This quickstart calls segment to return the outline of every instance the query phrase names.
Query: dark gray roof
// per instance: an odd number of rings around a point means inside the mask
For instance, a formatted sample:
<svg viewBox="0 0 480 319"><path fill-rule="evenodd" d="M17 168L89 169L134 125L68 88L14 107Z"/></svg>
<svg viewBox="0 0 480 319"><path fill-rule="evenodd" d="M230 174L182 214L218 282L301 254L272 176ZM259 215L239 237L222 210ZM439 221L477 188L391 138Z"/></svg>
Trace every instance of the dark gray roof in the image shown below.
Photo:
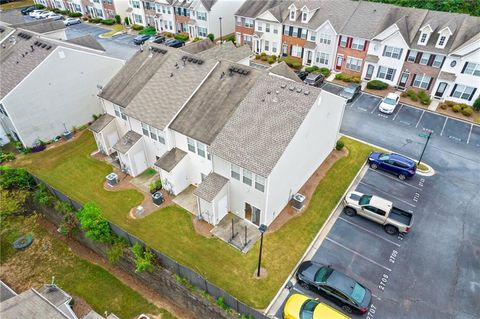
<svg viewBox="0 0 480 319"><path fill-rule="evenodd" d="M187 153L184 151L178 148L174 147L167 152L161 157L159 158L155 164L155 166L156 166L162 169L167 172L169 172L174 169L177 164L184 158Z"/></svg>
<svg viewBox="0 0 480 319"><path fill-rule="evenodd" d="M271 75L260 78L242 102L213 142L210 149L211 153L217 156L264 177L268 176L284 152L320 93L320 89L285 80ZM296 89L302 89L299 94ZM308 90L308 95L303 94Z"/></svg>
<svg viewBox="0 0 480 319"><path fill-rule="evenodd" d="M88 34L88 35L66 40L66 42L67 42L85 47L91 48L92 49L101 51L105 51L105 48L92 36Z"/></svg>
<svg viewBox="0 0 480 319"><path fill-rule="evenodd" d="M5 319L32 318L66 319L70 318L62 312L33 289L30 289L16 296L1 302L0 311L0 318Z"/></svg>
<svg viewBox="0 0 480 319"><path fill-rule="evenodd" d="M268 70L269 72L297 82L302 82L300 79L285 62L282 61Z"/></svg>
<svg viewBox="0 0 480 319"><path fill-rule="evenodd" d="M55 31L63 29L65 29L65 26L63 22L64 21L58 20L55 21L51 19L41 19L43 20L38 20L30 22L15 24L14 27L23 29L38 33L46 33Z"/></svg>
<svg viewBox="0 0 480 319"><path fill-rule="evenodd" d="M207 11L210 11L213 6L214 6L217 1L218 0L201 0L201 1L203 5Z"/></svg>
<svg viewBox="0 0 480 319"><path fill-rule="evenodd" d="M260 0L246 0L242 5L236 12L235 15L244 17L255 18L259 15L268 10L280 4L286 0L270 0L264 1Z"/></svg>
<svg viewBox="0 0 480 319"><path fill-rule="evenodd" d="M207 201L211 203L216 196L229 181L228 179L216 173L210 173L194 191L193 194Z"/></svg>
<svg viewBox="0 0 480 319"><path fill-rule="evenodd" d="M228 60L234 62L238 62L253 55L251 50L247 45L236 47L232 42L228 41L228 42L221 44L223 45L218 45L202 52L198 53L198 56L205 59L219 60L221 59Z"/></svg>
<svg viewBox="0 0 480 319"><path fill-rule="evenodd" d="M339 33L342 34L366 39L370 39L383 30L379 30L384 23L384 19L391 7L392 6L380 3L374 3L366 1L361 1L356 4L355 11L348 17L345 16L346 22L345 24ZM349 1L352 6L356 3ZM391 20L389 24L394 24Z"/></svg>
<svg viewBox="0 0 480 319"><path fill-rule="evenodd" d="M170 50L164 55L155 53L151 58L148 48L146 48L142 51L137 51L103 89L99 96L121 106L126 107L157 71L160 66L164 63L171 51ZM153 47L169 50L167 47L153 44L150 45Z"/></svg>
<svg viewBox="0 0 480 319"><path fill-rule="evenodd" d="M101 115L100 117L89 126L89 129L97 133L101 132L114 118L112 115L106 113L106 114Z"/></svg>
<svg viewBox="0 0 480 319"><path fill-rule="evenodd" d="M40 41L51 46L49 50L34 45L35 41L40 40L33 34L25 31L17 30L14 34L3 42L0 51L0 68L3 75L9 75L7 76L2 76L0 83L0 99L4 97L49 55L53 52L56 47L55 43L41 39ZM29 39L25 39L17 35L21 32L32 37ZM34 50L33 53L31 46L33 46ZM6 48L2 48L4 44Z"/></svg>
<svg viewBox="0 0 480 319"><path fill-rule="evenodd" d="M205 39L197 42L191 43L181 48L181 50L191 54L196 54L198 53L214 47L215 43L208 38Z"/></svg>
<svg viewBox="0 0 480 319"><path fill-rule="evenodd" d="M11 288L2 281L0 279L0 302L2 302L13 297L17 295Z"/></svg>
<svg viewBox="0 0 480 319"><path fill-rule="evenodd" d="M450 81L454 82L456 80L456 76L455 73L445 72L446 71L441 71L439 74L438 79L441 79Z"/></svg>
<svg viewBox="0 0 480 319"><path fill-rule="evenodd" d="M210 145L241 102L255 84L262 72L252 68L226 61L221 61L212 73L207 78L199 89L188 102L170 126L174 130L204 143ZM234 67L249 71L248 75L242 75L238 73L229 72L230 67Z"/></svg>
<svg viewBox="0 0 480 319"><path fill-rule="evenodd" d="M4 41L2 40L8 37L11 32L15 30L15 29L8 27L9 26L0 25L0 42Z"/></svg>
<svg viewBox="0 0 480 319"><path fill-rule="evenodd" d="M153 73L143 85L139 86L139 90L125 109L126 114L159 129L163 129L169 124L213 68L216 62L213 60L203 60L202 64L195 63L192 61L182 61L182 57L189 55L182 51L176 49L172 49L166 54L156 54L162 56L158 65L152 66L154 69ZM127 86L126 91L131 89Z"/></svg>
<svg viewBox="0 0 480 319"><path fill-rule="evenodd" d="M129 151L131 147L135 144L141 139L142 135L139 134L133 131L129 131L123 135L112 148L116 150L123 154L124 154Z"/></svg>
<svg viewBox="0 0 480 319"><path fill-rule="evenodd" d="M188 2L185 0L174 0L172 4L173 6L178 7L182 7L189 8L193 3L193 1Z"/></svg>
<svg viewBox="0 0 480 319"><path fill-rule="evenodd" d="M38 291L40 294L57 307L59 307L67 302L71 300L71 297L62 290L55 285L43 285Z"/></svg>

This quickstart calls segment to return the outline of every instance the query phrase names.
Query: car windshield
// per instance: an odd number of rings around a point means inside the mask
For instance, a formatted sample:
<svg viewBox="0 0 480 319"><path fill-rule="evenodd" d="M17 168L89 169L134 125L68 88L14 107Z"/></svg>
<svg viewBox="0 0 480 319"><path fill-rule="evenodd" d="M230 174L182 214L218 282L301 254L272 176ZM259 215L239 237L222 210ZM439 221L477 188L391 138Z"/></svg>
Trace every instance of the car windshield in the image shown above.
<svg viewBox="0 0 480 319"><path fill-rule="evenodd" d="M333 271L334 270L328 267L321 267L316 273L314 279L314 281L318 283L322 282L326 282L329 277Z"/></svg>
<svg viewBox="0 0 480 319"><path fill-rule="evenodd" d="M388 97L384 99L384 102L385 104L394 105L396 104L396 100L394 99L388 98Z"/></svg>
<svg viewBox="0 0 480 319"><path fill-rule="evenodd" d="M347 87L343 90L346 92L349 93L353 93L355 92L355 88L357 87L351 86Z"/></svg>
<svg viewBox="0 0 480 319"><path fill-rule="evenodd" d="M366 289L357 283L356 282L351 295L352 299L358 303L362 303L366 293Z"/></svg>
<svg viewBox="0 0 480 319"><path fill-rule="evenodd" d="M379 159L382 161L390 160L389 159L389 155L387 154L382 153L379 155Z"/></svg>
<svg viewBox="0 0 480 319"><path fill-rule="evenodd" d="M320 303L314 300L307 300L302 306L301 310L300 311L300 319L311 319L313 318L313 314L316 307L316 306Z"/></svg>
<svg viewBox="0 0 480 319"><path fill-rule="evenodd" d="M360 197L359 204L362 205L367 205L369 204L372 197L372 195L364 195Z"/></svg>

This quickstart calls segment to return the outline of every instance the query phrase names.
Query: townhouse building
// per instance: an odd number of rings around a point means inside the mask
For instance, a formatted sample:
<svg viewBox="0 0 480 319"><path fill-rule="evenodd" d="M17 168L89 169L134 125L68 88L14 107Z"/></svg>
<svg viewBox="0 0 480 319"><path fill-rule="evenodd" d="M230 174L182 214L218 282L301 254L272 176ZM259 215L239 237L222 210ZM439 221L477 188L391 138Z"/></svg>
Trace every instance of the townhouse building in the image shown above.
<svg viewBox="0 0 480 319"><path fill-rule="evenodd" d="M123 171L136 176L148 167L153 167L159 172L163 187L176 196L192 185L197 186L193 194L197 204L196 214L214 226L229 212L258 225L271 223L298 190L333 149L337 138L345 104L345 100L333 94L290 80L295 75L287 68L277 68L276 73L258 70L235 62L249 56L252 52L238 53L242 48L230 47L229 52L222 47L214 47L196 54L152 44L151 48L137 53L99 94L106 113L90 127L94 134L99 150L118 159ZM312 144L319 145L315 148L307 147Z"/></svg>
<svg viewBox="0 0 480 319"><path fill-rule="evenodd" d="M115 5L114 0L34 0L34 3L41 4L49 8L56 8L62 10L67 10L80 13L83 15L88 15L94 18L109 19L113 19L117 13ZM116 0L117 4L121 4L122 0Z"/></svg>
<svg viewBox="0 0 480 319"><path fill-rule="evenodd" d="M413 89L424 90L434 98L441 100L448 99L470 104L478 97L478 79L476 73L476 65L480 63L475 52L479 50L477 38L480 31L480 18L461 14L431 11L421 9L397 7L392 5L361 1L339 0L294 1L266 2L264 6L258 6L254 0L245 3L236 13L236 38L244 42L251 41L253 51L291 57L300 61L306 66L328 67L336 72L346 73L366 81L378 79L401 90ZM264 29L265 17L282 24L282 41L280 53L272 51L269 39L265 50L265 35L258 32ZM288 14L278 15L273 19L272 12L281 12L286 6Z"/></svg>

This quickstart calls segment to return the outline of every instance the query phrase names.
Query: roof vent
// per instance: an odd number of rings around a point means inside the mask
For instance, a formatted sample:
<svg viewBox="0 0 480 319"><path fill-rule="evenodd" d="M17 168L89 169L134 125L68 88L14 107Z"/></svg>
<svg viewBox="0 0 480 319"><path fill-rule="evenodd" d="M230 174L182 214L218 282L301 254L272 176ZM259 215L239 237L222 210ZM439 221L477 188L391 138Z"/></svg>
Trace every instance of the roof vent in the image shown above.
<svg viewBox="0 0 480 319"><path fill-rule="evenodd" d="M295 89L295 87L291 86L289 88L290 91L294 91Z"/></svg>
<svg viewBox="0 0 480 319"><path fill-rule="evenodd" d="M281 88L284 89L286 88L286 84L284 82L282 85L281 83Z"/></svg>
<svg viewBox="0 0 480 319"><path fill-rule="evenodd" d="M302 91L302 87L301 89L300 87L296 89L297 94L298 93L301 93Z"/></svg>
<svg viewBox="0 0 480 319"><path fill-rule="evenodd" d="M271 91L269 90L267 90L267 94L271 94Z"/></svg>
<svg viewBox="0 0 480 319"><path fill-rule="evenodd" d="M41 46L43 48L45 48L47 46L44 42Z"/></svg>
<svg viewBox="0 0 480 319"><path fill-rule="evenodd" d="M308 95L311 93L307 90L305 90L304 93L304 95Z"/></svg>
<svg viewBox="0 0 480 319"><path fill-rule="evenodd" d="M46 47L46 50L50 50L51 49L51 45L50 45Z"/></svg>
<svg viewBox="0 0 480 319"><path fill-rule="evenodd" d="M276 90L275 93L278 94L281 92L278 90Z"/></svg>
<svg viewBox="0 0 480 319"><path fill-rule="evenodd" d="M170 77L173 77L174 74L172 73L170 73Z"/></svg>
<svg viewBox="0 0 480 319"><path fill-rule="evenodd" d="M204 63L204 61L202 60L198 60L197 63L198 64L200 65Z"/></svg>
<svg viewBox="0 0 480 319"><path fill-rule="evenodd" d="M278 101L278 98L277 97L273 97L272 101L275 103L279 102Z"/></svg>
<svg viewBox="0 0 480 319"><path fill-rule="evenodd" d="M187 60L188 62L192 62L193 60L193 58L192 57L188 57Z"/></svg>

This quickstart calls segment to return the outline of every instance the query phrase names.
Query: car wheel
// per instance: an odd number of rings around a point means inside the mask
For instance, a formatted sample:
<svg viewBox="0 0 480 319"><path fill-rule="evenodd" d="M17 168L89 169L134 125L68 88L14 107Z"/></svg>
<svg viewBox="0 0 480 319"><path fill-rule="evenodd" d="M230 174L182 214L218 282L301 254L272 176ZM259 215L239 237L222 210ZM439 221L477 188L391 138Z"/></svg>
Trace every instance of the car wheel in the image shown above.
<svg viewBox="0 0 480 319"><path fill-rule="evenodd" d="M386 225L385 228L386 233L390 235L397 235L398 233L398 229L395 227L391 225Z"/></svg>
<svg viewBox="0 0 480 319"><path fill-rule="evenodd" d="M309 289L309 285L303 281L299 280L299 282L300 286L306 289Z"/></svg>
<svg viewBox="0 0 480 319"><path fill-rule="evenodd" d="M354 209L350 207L346 207L344 208L344 212L347 216L351 216L352 217L356 215L356 213L355 209Z"/></svg>
<svg viewBox="0 0 480 319"><path fill-rule="evenodd" d="M371 163L370 166L372 169L376 170L378 167L379 166L375 163Z"/></svg>
<svg viewBox="0 0 480 319"><path fill-rule="evenodd" d="M403 174L399 174L398 177L400 180L404 181L406 178L407 177Z"/></svg>
<svg viewBox="0 0 480 319"><path fill-rule="evenodd" d="M350 313L348 314L352 313L352 309L351 307L347 305L343 305L342 307L342 311L343 310L348 313Z"/></svg>

